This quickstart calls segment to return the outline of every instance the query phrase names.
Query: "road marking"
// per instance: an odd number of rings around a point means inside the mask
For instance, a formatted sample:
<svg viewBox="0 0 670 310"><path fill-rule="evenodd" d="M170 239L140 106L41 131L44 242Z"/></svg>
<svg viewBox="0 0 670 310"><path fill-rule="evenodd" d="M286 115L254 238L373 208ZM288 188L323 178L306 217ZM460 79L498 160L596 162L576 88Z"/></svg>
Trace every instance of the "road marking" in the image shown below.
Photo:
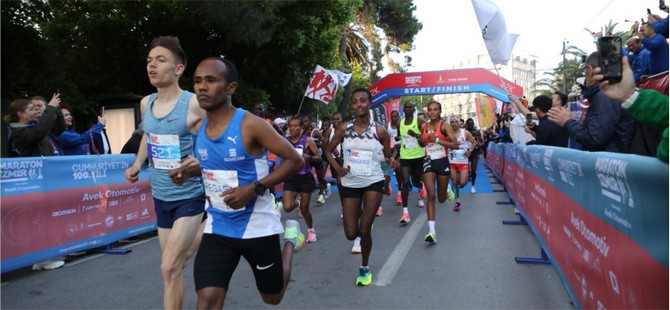
<svg viewBox="0 0 670 310"><path fill-rule="evenodd" d="M416 239L427 218L426 212L421 212L419 216L415 220L401 240L390 255L385 263L380 270L373 285L380 286L385 286L391 283L404 260L412 245Z"/></svg>

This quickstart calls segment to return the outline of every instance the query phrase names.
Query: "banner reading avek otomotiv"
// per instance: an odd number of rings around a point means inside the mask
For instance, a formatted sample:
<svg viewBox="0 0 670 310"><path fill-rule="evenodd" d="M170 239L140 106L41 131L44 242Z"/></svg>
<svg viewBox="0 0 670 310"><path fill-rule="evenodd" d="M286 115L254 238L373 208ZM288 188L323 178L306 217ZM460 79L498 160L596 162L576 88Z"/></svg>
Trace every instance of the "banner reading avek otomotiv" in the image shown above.
<svg viewBox="0 0 670 310"><path fill-rule="evenodd" d="M483 68L477 68L473 69L463 69L422 72L400 73L390 74L368 88L373 96L373 101L372 108L393 97L406 96L413 96L458 93L469 93L480 92L505 102L509 101L507 91L509 91L514 95L519 97L523 95L523 91L522 87L503 78L502 79L504 85L500 84L501 79L495 74Z"/></svg>
<svg viewBox="0 0 670 310"><path fill-rule="evenodd" d="M537 236L579 307L605 309L668 309L669 286L668 251L668 165L655 158L604 152L587 152L562 148L505 144L489 144L487 163L502 182Z"/></svg>
<svg viewBox="0 0 670 310"><path fill-rule="evenodd" d="M148 172L141 173L142 179L132 184L127 182L123 174L135 159L134 155L80 156L36 157L9 159L1 159L1 176L2 266L2 273L24 267L42 261L75 252L107 245L121 239L156 229L154 208L148 180Z"/></svg>

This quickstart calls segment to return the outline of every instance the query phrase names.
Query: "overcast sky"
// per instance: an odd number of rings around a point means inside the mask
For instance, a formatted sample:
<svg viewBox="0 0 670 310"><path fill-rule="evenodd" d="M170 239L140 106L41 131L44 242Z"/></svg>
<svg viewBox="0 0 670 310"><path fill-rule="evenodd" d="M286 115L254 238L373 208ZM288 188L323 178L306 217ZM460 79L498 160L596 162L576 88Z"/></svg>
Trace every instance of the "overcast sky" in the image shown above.
<svg viewBox="0 0 670 310"><path fill-rule="evenodd" d="M650 8L654 14L667 15L658 8L659 2L654 0L493 0L503 13L509 33L516 33L520 35L515 46L514 53L526 52L539 57L538 70L554 68L562 59L561 52L563 39L589 53L595 51L593 39L583 28L598 31L611 20L618 23L616 30L628 30L634 24L630 21L646 18L646 8ZM481 36L471 0L413 0L417 8L414 15L423 23L423 29L415 38L415 50L409 54L413 59L413 67L408 71L431 71L444 69L448 64L466 58L470 55L483 54L487 52Z"/></svg>

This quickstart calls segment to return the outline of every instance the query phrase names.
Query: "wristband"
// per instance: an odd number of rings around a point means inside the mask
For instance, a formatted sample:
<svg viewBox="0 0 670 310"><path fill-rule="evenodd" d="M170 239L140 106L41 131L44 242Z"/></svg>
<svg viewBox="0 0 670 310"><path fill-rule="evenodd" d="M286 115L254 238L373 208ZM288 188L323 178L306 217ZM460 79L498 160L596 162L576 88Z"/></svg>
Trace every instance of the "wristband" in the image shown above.
<svg viewBox="0 0 670 310"><path fill-rule="evenodd" d="M636 88L634 92L626 101L622 103L622 107L625 109L626 109L630 108L637 99L639 95L639 90Z"/></svg>

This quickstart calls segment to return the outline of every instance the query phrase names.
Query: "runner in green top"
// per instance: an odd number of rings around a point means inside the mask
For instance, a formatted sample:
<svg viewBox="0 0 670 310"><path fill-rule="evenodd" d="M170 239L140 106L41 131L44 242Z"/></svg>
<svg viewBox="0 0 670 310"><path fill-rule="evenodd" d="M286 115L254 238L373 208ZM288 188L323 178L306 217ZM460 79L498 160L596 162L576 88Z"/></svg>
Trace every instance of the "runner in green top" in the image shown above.
<svg viewBox="0 0 670 310"><path fill-rule="evenodd" d="M415 110L415 106L413 102L408 102L404 104L403 110L405 117L400 121L399 134L401 142L400 153L400 165L399 170L401 183L399 186L401 190L402 196L403 213L399 223L406 224L410 222L410 218L407 207L409 190L410 192L412 185L420 189L419 196L418 206L423 208L426 195L425 189L421 180L423 169L424 148L420 146L417 139L420 138L420 129L426 121L414 115ZM410 185L410 175L412 181Z"/></svg>

